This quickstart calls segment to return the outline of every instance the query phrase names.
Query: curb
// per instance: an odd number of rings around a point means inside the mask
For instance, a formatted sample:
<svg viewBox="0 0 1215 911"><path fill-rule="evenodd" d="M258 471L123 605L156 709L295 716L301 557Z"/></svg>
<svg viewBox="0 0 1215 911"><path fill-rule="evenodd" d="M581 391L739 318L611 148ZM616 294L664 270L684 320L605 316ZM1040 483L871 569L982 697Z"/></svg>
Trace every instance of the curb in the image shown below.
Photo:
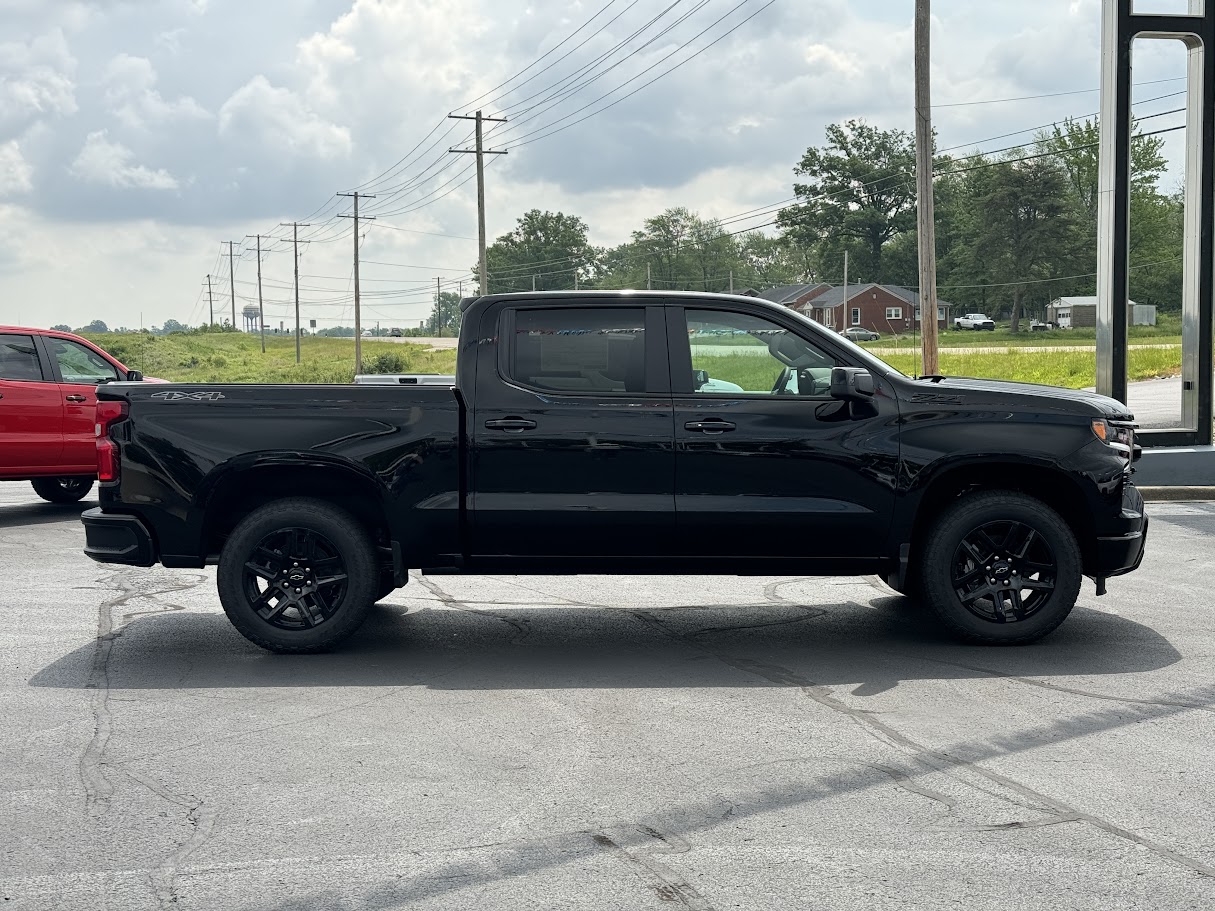
<svg viewBox="0 0 1215 911"><path fill-rule="evenodd" d="M1215 500L1215 486L1147 486L1137 488L1146 501L1154 502L1201 500Z"/></svg>

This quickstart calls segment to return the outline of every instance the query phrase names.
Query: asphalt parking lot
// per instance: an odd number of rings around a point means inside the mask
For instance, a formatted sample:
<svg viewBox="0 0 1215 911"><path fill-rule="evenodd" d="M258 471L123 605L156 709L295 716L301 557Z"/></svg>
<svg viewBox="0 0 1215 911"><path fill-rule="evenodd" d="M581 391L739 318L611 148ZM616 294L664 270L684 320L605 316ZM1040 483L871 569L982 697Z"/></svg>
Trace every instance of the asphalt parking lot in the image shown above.
<svg viewBox="0 0 1215 911"><path fill-rule="evenodd" d="M9 909L663 909L1209 909L1215 905L1215 638L1209 576L1215 568L1215 503L1156 503L1144 567L1096 599L1091 582L1064 628L1039 645L1005 650L965 646L943 639L918 609L872 580L663 577L418 578L386 600L358 636L338 654L283 658L258 651L229 626L214 595L214 571L118 570L84 559L78 511L42 504L23 483L0 485L0 608L6 621L0 644L0 897Z"/></svg>

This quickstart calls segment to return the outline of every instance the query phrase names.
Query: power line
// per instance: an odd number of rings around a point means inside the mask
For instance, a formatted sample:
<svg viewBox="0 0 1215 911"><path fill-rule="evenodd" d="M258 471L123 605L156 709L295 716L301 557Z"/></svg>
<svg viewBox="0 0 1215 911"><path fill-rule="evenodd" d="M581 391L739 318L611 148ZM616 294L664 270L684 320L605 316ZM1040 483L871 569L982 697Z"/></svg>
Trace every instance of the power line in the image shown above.
<svg viewBox="0 0 1215 911"><path fill-rule="evenodd" d="M1090 89L1068 91L1025 96L939 104L933 105L933 109L980 105L1058 97L1095 93L1100 91L1100 87ZM1133 83L1135 85L1145 85L1158 84L1185 80L1188 77L1172 77L1172 78Z"/></svg>

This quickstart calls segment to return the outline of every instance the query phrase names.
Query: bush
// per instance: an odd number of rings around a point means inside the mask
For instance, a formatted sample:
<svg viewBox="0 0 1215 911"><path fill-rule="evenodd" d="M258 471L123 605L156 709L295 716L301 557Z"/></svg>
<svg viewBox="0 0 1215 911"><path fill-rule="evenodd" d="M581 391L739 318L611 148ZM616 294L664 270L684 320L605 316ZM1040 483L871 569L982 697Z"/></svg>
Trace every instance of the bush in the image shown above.
<svg viewBox="0 0 1215 911"><path fill-rule="evenodd" d="M384 352L364 361L363 366L364 372L370 374L397 374L405 372L405 362L401 355L395 352Z"/></svg>

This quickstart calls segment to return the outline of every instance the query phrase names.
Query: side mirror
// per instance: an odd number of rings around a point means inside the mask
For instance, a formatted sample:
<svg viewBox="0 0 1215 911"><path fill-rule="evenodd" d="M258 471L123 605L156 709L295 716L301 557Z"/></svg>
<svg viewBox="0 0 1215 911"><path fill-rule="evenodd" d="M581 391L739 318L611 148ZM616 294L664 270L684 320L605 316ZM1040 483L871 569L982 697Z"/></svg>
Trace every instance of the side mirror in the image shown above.
<svg viewBox="0 0 1215 911"><path fill-rule="evenodd" d="M836 367L832 369L829 389L831 397L839 400L866 401L874 395L875 389L873 378L867 370L862 368Z"/></svg>
<svg viewBox="0 0 1215 911"><path fill-rule="evenodd" d="M132 382L139 382L144 379L144 375L139 370L127 370L126 380Z"/></svg>

